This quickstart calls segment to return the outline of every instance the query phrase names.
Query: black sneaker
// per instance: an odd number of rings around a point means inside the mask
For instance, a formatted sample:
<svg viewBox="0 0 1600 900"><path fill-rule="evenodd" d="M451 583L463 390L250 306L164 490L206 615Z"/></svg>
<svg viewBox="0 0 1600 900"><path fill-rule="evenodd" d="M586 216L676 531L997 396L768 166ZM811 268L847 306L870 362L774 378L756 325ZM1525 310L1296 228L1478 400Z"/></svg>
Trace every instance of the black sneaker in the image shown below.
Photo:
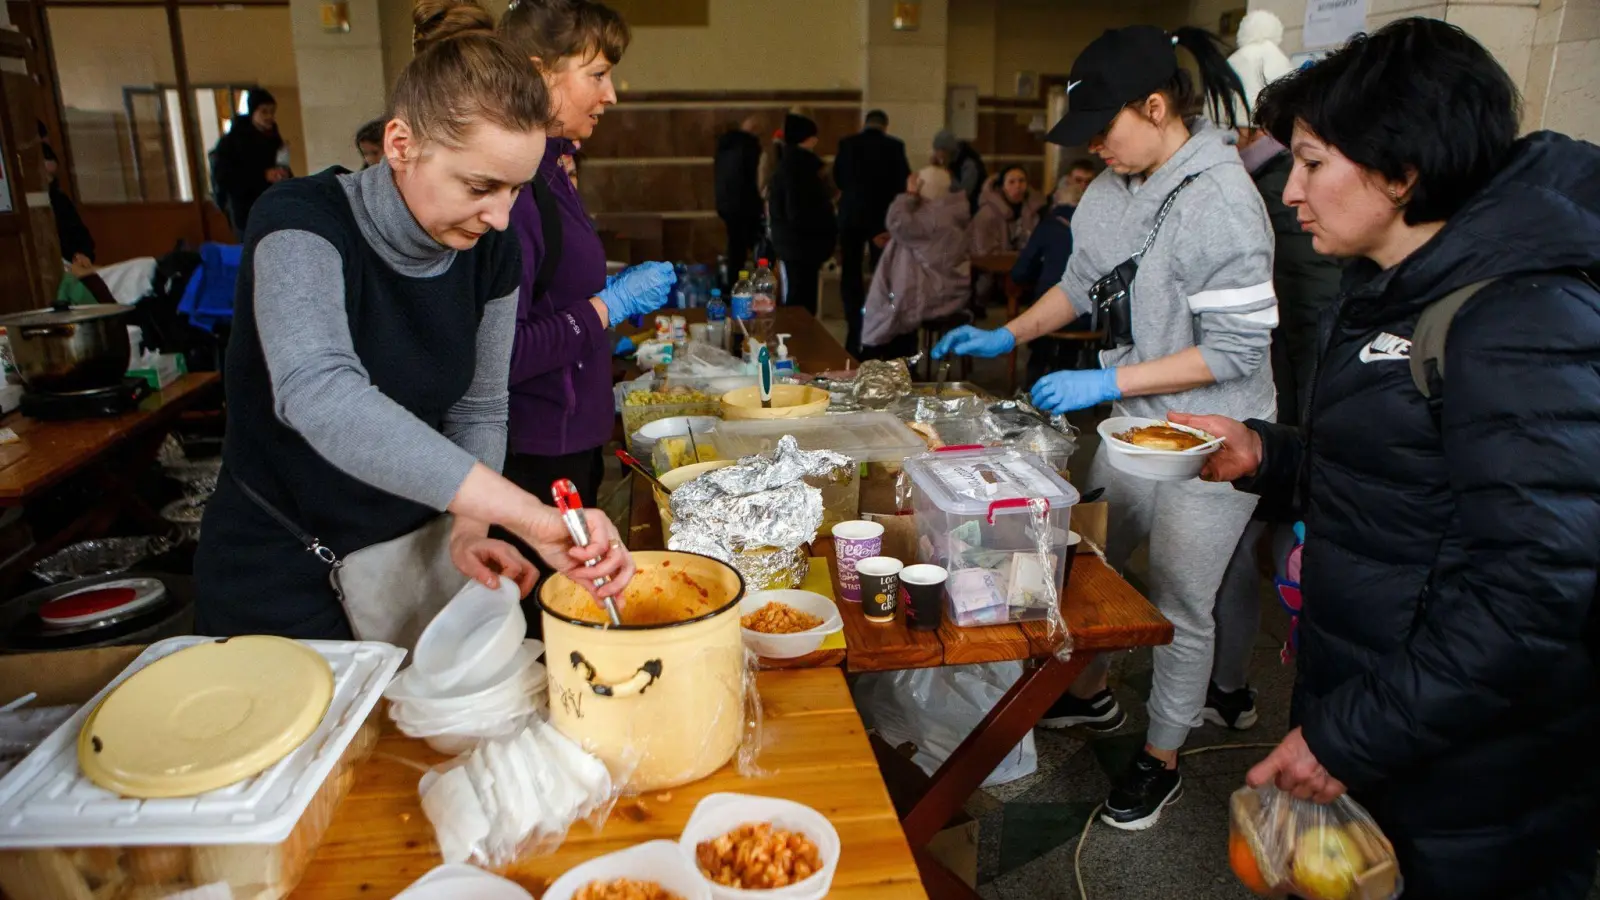
<svg viewBox="0 0 1600 900"><path fill-rule="evenodd" d="M1126 720L1126 715L1108 688L1087 699L1079 698L1068 692L1055 702L1038 724L1048 729L1061 729L1081 725L1094 732L1111 732L1120 727Z"/></svg>
<svg viewBox="0 0 1600 900"><path fill-rule="evenodd" d="M1247 687L1230 692L1223 692L1212 682L1208 687L1205 705L1202 711L1202 719L1209 723L1240 731L1246 730L1254 726L1258 720L1258 715L1254 704L1255 692Z"/></svg>
<svg viewBox="0 0 1600 900"><path fill-rule="evenodd" d="M1181 796L1182 780L1178 769L1168 769L1164 762L1141 750L1131 763L1129 768L1114 784L1105 803L1101 818L1106 824L1122 830L1137 831L1148 829L1157 823L1163 809Z"/></svg>

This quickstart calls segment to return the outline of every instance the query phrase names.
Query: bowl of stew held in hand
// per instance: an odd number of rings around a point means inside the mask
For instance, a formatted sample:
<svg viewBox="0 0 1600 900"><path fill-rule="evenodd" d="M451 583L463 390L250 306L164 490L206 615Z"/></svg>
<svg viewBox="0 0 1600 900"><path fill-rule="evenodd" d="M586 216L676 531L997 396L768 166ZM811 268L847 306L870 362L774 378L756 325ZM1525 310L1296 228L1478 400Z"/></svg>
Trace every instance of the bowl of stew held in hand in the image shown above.
<svg viewBox="0 0 1600 900"><path fill-rule="evenodd" d="M1220 443L1200 449L1205 443L1215 440L1215 436L1202 431L1162 420L1128 416L1107 418L1098 427L1098 432L1105 445L1109 462L1113 468L1136 477L1158 481L1183 481L1198 477L1208 456L1220 448Z"/></svg>

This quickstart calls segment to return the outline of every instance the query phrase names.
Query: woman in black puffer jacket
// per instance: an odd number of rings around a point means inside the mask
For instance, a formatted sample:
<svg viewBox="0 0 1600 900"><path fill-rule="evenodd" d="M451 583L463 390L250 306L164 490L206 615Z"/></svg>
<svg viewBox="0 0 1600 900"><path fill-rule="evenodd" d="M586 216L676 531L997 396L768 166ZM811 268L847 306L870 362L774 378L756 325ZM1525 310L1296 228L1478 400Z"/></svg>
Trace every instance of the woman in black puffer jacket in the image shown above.
<svg viewBox="0 0 1600 900"><path fill-rule="evenodd" d="M1229 438L1205 475L1262 494L1263 505L1307 523L1294 729L1249 778L1325 802L1346 791L1368 807L1397 847L1408 900L1582 899L1594 882L1600 786L1600 671L1597 667L1597 571L1600 567L1600 288L1600 148L1546 132L1518 139L1516 89L1487 51L1457 28L1432 19L1406 19L1358 39L1326 60L1269 87L1260 100L1260 122L1293 150L1296 163L1284 195L1322 253L1354 257L1338 312L1324 323L1322 358L1304 429L1211 417L1173 417ZM1429 400L1410 374L1413 332L1424 309L1462 288L1485 282L1448 322L1442 366L1424 368Z"/></svg>

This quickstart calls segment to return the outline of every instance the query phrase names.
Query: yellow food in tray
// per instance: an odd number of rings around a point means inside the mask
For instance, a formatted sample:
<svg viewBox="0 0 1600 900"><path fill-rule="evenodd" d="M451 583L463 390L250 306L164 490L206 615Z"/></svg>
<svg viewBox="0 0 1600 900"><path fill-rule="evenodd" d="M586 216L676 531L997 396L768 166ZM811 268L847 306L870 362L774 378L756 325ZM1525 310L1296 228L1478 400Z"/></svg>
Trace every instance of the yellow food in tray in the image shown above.
<svg viewBox="0 0 1600 900"><path fill-rule="evenodd" d="M718 457L709 440L696 441L687 436L668 436L657 441L656 448L657 471L664 472L696 463L715 461Z"/></svg>

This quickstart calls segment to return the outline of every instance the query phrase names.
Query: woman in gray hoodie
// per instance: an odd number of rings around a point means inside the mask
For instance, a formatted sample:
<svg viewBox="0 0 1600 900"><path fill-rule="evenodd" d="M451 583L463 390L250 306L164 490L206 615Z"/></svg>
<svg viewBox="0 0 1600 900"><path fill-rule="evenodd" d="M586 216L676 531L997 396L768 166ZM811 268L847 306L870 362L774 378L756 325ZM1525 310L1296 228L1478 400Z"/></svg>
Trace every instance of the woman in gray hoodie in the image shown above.
<svg viewBox="0 0 1600 900"><path fill-rule="evenodd" d="M1273 236L1263 203L1232 144L1233 132L1212 127L1196 116L1206 106L1213 120L1230 122L1243 89L1210 33L1186 27L1170 34L1150 25L1108 31L1083 51L1072 66L1068 113L1048 134L1052 143L1089 146L1109 167L1089 187L1072 221L1074 248L1062 280L1021 317L992 332L966 327L948 334L933 351L936 359L952 353L993 357L1062 327L1084 313L1098 312L1112 347L1100 353L1101 369L1059 371L1040 378L1031 394L1037 407L1054 414L1114 402L1114 414L1164 419L1170 411L1248 410L1251 417L1272 417L1276 405L1267 349L1278 316L1272 282ZM1224 484L1144 481L1110 469L1103 447L1090 472L1091 485L1105 488L1110 508L1107 555L1120 568L1136 547L1149 541L1150 599L1175 625L1173 644L1155 650L1146 748L1114 783L1101 818L1127 831L1149 828L1182 791L1176 757L1204 704L1214 640L1213 602L1228 560L1255 507L1255 499ZM1106 686L1107 658L1095 659L1040 724L1111 730L1125 718ZM1202 75L1198 87L1178 64L1175 46L1190 50Z"/></svg>

